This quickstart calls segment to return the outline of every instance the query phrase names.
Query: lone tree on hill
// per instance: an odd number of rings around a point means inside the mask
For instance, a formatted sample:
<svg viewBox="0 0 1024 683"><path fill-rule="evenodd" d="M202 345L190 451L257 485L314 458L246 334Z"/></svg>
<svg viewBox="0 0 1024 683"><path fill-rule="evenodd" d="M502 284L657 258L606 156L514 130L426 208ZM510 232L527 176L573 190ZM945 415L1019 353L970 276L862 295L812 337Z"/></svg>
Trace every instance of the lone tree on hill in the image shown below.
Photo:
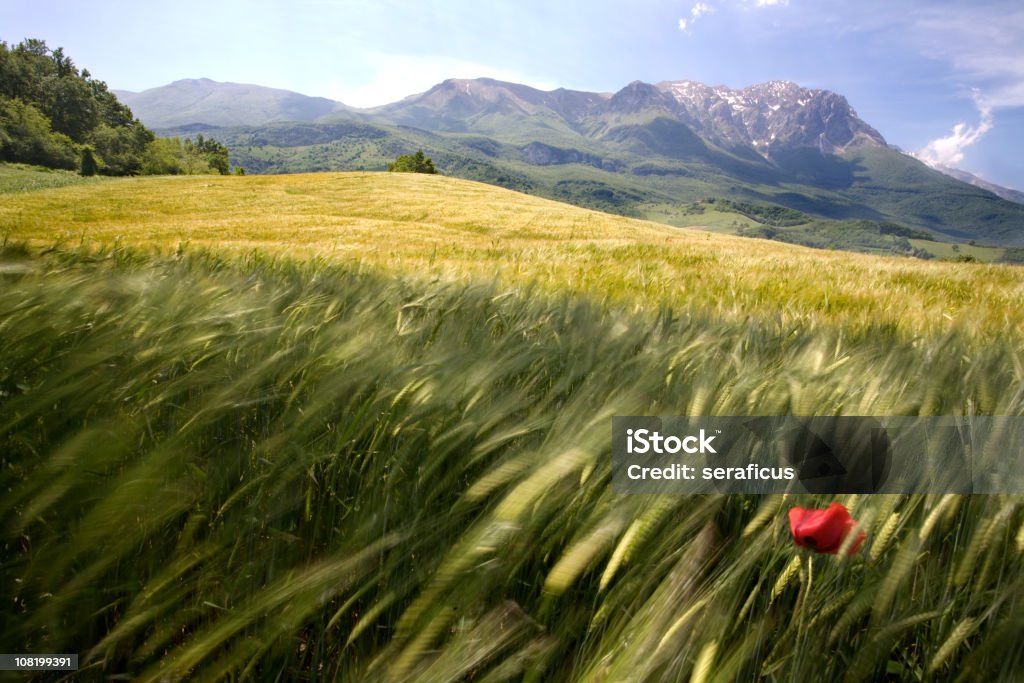
<svg viewBox="0 0 1024 683"><path fill-rule="evenodd" d="M407 172L436 174L437 172L431 158L425 157L423 151L417 151L415 155L401 155L393 162L389 164L387 170L390 172Z"/></svg>

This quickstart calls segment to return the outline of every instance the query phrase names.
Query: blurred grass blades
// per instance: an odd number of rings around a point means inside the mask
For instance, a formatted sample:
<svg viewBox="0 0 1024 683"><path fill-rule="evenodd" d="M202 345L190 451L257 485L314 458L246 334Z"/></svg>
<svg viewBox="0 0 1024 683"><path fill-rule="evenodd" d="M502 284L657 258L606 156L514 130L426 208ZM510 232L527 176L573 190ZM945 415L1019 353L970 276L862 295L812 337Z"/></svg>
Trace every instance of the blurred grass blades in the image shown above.
<svg viewBox="0 0 1024 683"><path fill-rule="evenodd" d="M16 651L80 651L103 675L155 680L210 678L365 680L689 681L692 677L873 680L890 670L937 679L1011 680L1024 666L1019 644L1024 583L1020 501L1008 496L841 496L870 536L863 552L852 558L818 557L806 568L784 520L788 506L820 507L830 501L817 496L622 496L610 492L609 417L618 414L684 414L694 406L721 415L782 414L804 408L822 414L1024 414L1020 377L1020 336L1009 308L1001 332L911 322L891 334L869 334L856 317L794 317L752 308L739 315L717 314L698 299L662 308L492 279L482 284L301 258L187 248L166 257L139 247L109 247L19 251L33 267L0 274L0 518L4 604L0 634Z"/></svg>

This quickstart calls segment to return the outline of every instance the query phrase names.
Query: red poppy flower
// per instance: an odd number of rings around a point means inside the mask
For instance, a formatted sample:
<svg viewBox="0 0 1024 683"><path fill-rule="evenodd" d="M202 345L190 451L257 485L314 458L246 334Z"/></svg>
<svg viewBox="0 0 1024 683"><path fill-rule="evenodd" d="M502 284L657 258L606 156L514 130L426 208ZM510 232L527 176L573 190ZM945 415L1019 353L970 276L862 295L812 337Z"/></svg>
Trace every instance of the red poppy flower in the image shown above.
<svg viewBox="0 0 1024 683"><path fill-rule="evenodd" d="M826 509L805 509L797 507L791 508L788 513L792 537L797 546L812 548L815 552L836 554L856 523L845 506L839 503L833 503ZM861 531L849 549L849 554L853 555L858 551L867 535Z"/></svg>

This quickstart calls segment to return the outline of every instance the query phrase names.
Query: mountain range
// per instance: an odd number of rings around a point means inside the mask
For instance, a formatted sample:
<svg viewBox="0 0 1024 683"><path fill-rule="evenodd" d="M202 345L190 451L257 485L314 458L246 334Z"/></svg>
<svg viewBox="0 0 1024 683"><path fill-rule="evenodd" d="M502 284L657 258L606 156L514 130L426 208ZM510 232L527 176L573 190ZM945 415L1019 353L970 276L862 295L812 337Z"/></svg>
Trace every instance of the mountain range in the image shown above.
<svg viewBox="0 0 1024 683"><path fill-rule="evenodd" d="M857 145L886 146L883 136L859 119L844 98L828 91L804 89L787 81L774 81L740 90L709 86L690 81L663 82L655 85L635 81L614 95L561 89L545 92L526 86L489 79L450 79L422 93L388 105L359 110L331 100L261 86L218 82L203 78L182 80L138 93L120 90L113 91L147 125L157 130L187 126L256 126L273 122L307 122L335 120L340 117L382 121L437 131L506 133L500 114L537 118L539 129L568 127L589 137L600 137L635 115L654 117L662 115L682 121L695 132L724 147L748 146L769 157L775 151L796 146L818 146L822 151L835 152Z"/></svg>
<svg viewBox="0 0 1024 683"><path fill-rule="evenodd" d="M230 146L233 162L252 172L268 173L306 171L381 169L397 155L423 149L443 173L496 184L589 207L676 224L693 223L688 214L716 206L747 207L746 216L763 218L767 207L785 207L788 219L759 223L753 234L822 246L847 246L849 234L866 231L881 238L867 241L868 248L889 249L896 235L906 238L1024 247L1024 208L1013 191L942 173L888 145L882 135L861 118L842 95L778 80L737 90L682 80L651 84L635 81L612 94L561 89L545 91L518 84L481 78L446 80L425 92L385 105L364 110L287 91L199 79L181 81L139 93L115 92L145 124L166 135L206 134ZM812 234L832 234L822 245ZM901 239L897 247L909 251L908 239Z"/></svg>
<svg viewBox="0 0 1024 683"><path fill-rule="evenodd" d="M179 80L167 85L138 92L113 90L118 99L129 106L146 126L157 129L197 123L213 126L238 125L256 125L277 121L309 121L332 114L350 110L345 105L325 98L305 96L291 91L246 84L216 82L205 78Z"/></svg>

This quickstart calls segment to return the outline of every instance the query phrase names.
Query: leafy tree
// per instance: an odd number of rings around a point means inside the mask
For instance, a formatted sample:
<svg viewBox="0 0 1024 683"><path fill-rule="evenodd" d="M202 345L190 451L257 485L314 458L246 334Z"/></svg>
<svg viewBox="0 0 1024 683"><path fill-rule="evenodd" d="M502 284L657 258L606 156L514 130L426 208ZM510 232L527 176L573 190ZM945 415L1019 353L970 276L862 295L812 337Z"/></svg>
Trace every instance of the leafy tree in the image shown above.
<svg viewBox="0 0 1024 683"><path fill-rule="evenodd" d="M110 175L133 175L141 173L144 155L148 144L155 140L155 136L147 129L141 126L135 127L111 127L104 124L97 127L91 135L91 141L105 166L104 172Z"/></svg>
<svg viewBox="0 0 1024 683"><path fill-rule="evenodd" d="M49 103L47 112L54 130L65 134L78 143L85 141L91 132L100 124L99 103L95 101L89 84L80 78L64 77L56 80L50 88L54 99Z"/></svg>
<svg viewBox="0 0 1024 683"><path fill-rule="evenodd" d="M158 138L147 146L141 170L142 174L172 175L187 174L209 174L218 173L225 175L230 173L227 147L215 140L198 135L196 140L173 138ZM244 175L244 169L236 166L235 175Z"/></svg>
<svg viewBox="0 0 1024 683"><path fill-rule="evenodd" d="M229 157L228 147L211 138L204 138L203 134L198 134L194 143L187 138L185 142L186 149L190 147L197 153L204 157L212 170L224 175L230 174Z"/></svg>
<svg viewBox="0 0 1024 683"><path fill-rule="evenodd" d="M7 100L0 99L0 160L27 163L57 168L72 169L77 168L79 155L73 141L65 135L53 132L49 121L36 107L19 99Z"/></svg>
<svg viewBox="0 0 1024 683"><path fill-rule="evenodd" d="M81 153L80 174L83 176L92 176L96 175L99 169L97 161L95 157L93 148L87 145L82 148Z"/></svg>
<svg viewBox="0 0 1024 683"><path fill-rule="evenodd" d="M187 151L179 138L159 138L146 147L141 173L148 175L172 175L205 174L211 172L209 166L201 156Z"/></svg>
<svg viewBox="0 0 1024 683"><path fill-rule="evenodd" d="M401 155L393 162L389 164L387 170L390 172L410 172L419 173L436 174L437 171L430 157L425 157L424 153L420 150L413 155Z"/></svg>

